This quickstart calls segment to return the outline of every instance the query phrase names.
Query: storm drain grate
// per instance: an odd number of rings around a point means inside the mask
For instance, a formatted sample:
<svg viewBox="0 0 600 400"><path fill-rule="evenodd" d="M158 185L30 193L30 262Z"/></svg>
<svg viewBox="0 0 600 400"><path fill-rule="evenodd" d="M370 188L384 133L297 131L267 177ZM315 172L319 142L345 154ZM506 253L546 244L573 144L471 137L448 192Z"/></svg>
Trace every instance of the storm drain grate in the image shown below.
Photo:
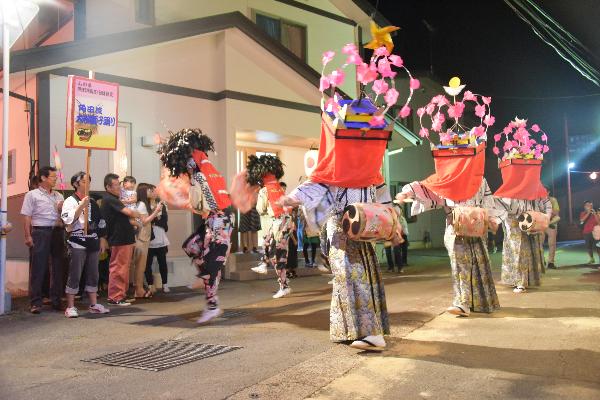
<svg viewBox="0 0 600 400"><path fill-rule="evenodd" d="M221 354L227 353L241 348L242 347L220 345L206 344L173 340L156 343L146 346L132 349L127 351L117 352L94 358L81 360L83 361L123 367L153 371L160 371Z"/></svg>
<svg viewBox="0 0 600 400"><path fill-rule="evenodd" d="M230 319L244 317L249 315L247 312L239 310L228 310L226 309L220 317L220 318L225 319Z"/></svg>

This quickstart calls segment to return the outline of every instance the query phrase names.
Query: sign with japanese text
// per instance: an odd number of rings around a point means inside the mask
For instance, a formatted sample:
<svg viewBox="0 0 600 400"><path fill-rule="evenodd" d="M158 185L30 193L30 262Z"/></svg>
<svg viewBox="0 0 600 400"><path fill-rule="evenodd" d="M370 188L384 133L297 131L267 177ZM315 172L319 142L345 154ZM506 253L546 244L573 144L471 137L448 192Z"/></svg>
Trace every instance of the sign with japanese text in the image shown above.
<svg viewBox="0 0 600 400"><path fill-rule="evenodd" d="M117 146L118 106L119 84L70 75L68 79L67 108L67 123L65 148L78 148L108 150L115 150Z"/></svg>

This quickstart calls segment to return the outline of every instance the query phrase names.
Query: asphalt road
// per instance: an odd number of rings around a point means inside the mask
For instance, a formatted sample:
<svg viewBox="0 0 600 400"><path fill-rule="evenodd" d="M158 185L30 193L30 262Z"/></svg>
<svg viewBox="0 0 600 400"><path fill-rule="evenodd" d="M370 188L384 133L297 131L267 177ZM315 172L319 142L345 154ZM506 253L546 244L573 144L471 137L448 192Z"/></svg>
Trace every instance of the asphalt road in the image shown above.
<svg viewBox="0 0 600 400"><path fill-rule="evenodd" d="M291 281L294 292L290 298L270 299L277 285L272 281L223 282L220 294L222 306L235 314L208 326L198 326L195 322L203 305L202 295L182 288L126 308L115 309L107 316L83 315L78 319L67 320L62 314L48 311L36 317L22 310L0 318L0 399L249 399L298 399L310 397L322 399L519 398L600 398L600 271L576 264L587 257L575 248L559 249L559 260L569 267L547 273L542 287L519 296L498 285L502 310L491 316L456 318L444 313L452 298L448 262L441 249L411 252L410 266L403 275L385 273L385 286L392 325L389 349L381 354L361 352L328 341L330 289L328 276L302 278ZM158 372L86 363L81 360L168 339L237 346L242 349ZM495 266L499 265L499 254L493 256Z"/></svg>

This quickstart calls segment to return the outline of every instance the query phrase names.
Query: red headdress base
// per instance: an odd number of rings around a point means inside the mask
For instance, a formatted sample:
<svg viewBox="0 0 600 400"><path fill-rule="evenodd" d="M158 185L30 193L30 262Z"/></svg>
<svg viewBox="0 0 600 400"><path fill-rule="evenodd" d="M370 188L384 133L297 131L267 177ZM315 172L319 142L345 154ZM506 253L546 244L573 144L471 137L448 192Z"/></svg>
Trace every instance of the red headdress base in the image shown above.
<svg viewBox="0 0 600 400"><path fill-rule="evenodd" d="M310 181L347 188L358 188L381 184L384 180L381 171L382 162L390 132L386 130L374 130L362 131L358 129L335 129L332 125L330 117L324 114L321 126L321 136L317 166L310 176Z"/></svg>
<svg viewBox="0 0 600 400"><path fill-rule="evenodd" d="M547 197L548 193L540 181L542 161L537 159L509 159L501 162L499 166L502 175L503 183L499 189L493 195L499 197L523 200L533 200Z"/></svg>
<svg viewBox="0 0 600 400"><path fill-rule="evenodd" d="M476 194L480 187L484 172L485 160L485 143L481 143L476 147L433 150L435 169L435 173L420 183L442 198L454 201L462 201L470 199Z"/></svg>

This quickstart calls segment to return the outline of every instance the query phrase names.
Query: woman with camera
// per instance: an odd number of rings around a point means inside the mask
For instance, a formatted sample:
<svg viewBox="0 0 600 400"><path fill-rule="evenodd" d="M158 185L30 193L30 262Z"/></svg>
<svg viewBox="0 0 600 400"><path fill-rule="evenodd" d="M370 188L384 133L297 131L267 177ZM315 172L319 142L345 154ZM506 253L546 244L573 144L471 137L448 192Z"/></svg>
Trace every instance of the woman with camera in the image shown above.
<svg viewBox="0 0 600 400"><path fill-rule="evenodd" d="M585 245L589 256L588 266L595 263L593 254L595 249L598 255L598 257L600 262L600 247L597 246L600 242L595 236L597 237L600 229L600 211L594 210L592 201L584 201L584 209L580 214L580 226L585 241Z"/></svg>

